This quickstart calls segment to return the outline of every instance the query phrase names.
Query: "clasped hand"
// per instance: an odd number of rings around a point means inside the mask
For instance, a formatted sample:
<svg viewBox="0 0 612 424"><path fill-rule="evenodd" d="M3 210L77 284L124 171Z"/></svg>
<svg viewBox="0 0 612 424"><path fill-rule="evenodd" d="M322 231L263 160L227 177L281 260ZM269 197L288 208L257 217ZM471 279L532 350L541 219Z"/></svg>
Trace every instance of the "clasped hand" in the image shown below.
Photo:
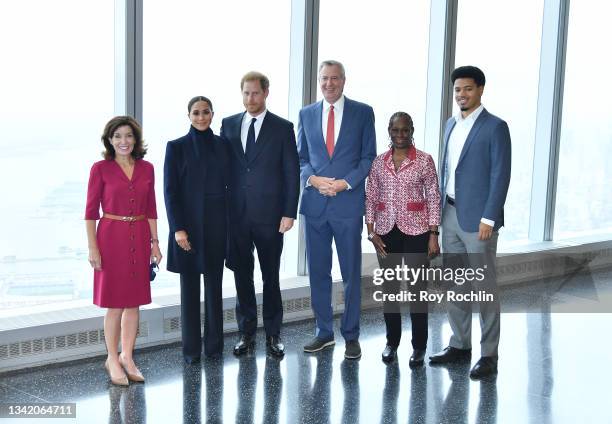
<svg viewBox="0 0 612 424"><path fill-rule="evenodd" d="M340 192L346 190L348 187L348 183L344 179L340 179L336 180L335 178L318 176L312 176L310 180L312 186L316 188L319 192L321 194L325 196L336 196Z"/></svg>

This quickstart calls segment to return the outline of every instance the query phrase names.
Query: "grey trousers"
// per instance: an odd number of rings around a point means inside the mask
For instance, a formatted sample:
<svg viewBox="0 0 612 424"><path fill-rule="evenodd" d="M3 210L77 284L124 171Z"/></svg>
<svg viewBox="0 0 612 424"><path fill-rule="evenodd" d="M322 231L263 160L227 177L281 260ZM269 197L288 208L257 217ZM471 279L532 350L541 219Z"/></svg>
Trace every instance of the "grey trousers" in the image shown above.
<svg viewBox="0 0 612 424"><path fill-rule="evenodd" d="M452 267L460 263L465 267L484 269L485 277L483 281L474 280L461 286L454 286L462 292L472 291L477 292L483 291L494 295L495 302L479 302L481 334L481 356L498 357L498 348L500 333L500 309L495 267L498 233L494 232L489 240L483 241L478 239L478 232L466 232L461 229L458 222L455 207L447 203L443 210L442 229L442 247L445 260L454 261ZM447 310L450 325L453 333L450 340L449 346L461 349L471 349L472 307L472 302L447 302Z"/></svg>

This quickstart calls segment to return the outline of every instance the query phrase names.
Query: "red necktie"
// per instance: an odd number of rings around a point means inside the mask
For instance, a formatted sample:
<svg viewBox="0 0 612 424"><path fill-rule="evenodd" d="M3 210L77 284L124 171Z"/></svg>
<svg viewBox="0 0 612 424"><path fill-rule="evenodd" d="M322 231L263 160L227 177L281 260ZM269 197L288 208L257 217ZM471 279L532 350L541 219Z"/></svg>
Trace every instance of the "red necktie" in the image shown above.
<svg viewBox="0 0 612 424"><path fill-rule="evenodd" d="M334 149L334 139L335 133L334 122L335 118L334 113L334 107L335 106L331 105L329 110L327 124L326 143L327 151L331 159Z"/></svg>

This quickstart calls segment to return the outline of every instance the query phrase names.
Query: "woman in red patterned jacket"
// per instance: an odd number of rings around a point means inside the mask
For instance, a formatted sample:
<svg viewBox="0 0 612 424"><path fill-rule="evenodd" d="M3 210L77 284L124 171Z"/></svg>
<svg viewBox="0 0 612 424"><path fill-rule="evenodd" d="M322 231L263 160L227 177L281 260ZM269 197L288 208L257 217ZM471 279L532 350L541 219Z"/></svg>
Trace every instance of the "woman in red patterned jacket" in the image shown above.
<svg viewBox="0 0 612 424"><path fill-rule="evenodd" d="M366 222L368 230L368 239L374 244L381 269L395 268L403 263L412 268L420 268L426 265L428 257L439 254L438 227L440 223L440 195L435 167L432 157L428 154L415 148L413 144L414 128L412 118L406 112L396 112L390 118L388 130L391 141L390 149L376 158L372 165L366 188ZM412 326L412 340L413 352L409 362L411 367L423 364L428 335L427 312L427 303L418 301L420 290L426 290L426 280L411 281L407 279L409 291L416 295L416 301L409 301ZM383 361L388 363L395 360L401 336L401 322L400 307L402 302L393 301L387 296L383 307L387 333L387 344L382 355ZM383 294L396 294L400 292L400 277L383 281Z"/></svg>

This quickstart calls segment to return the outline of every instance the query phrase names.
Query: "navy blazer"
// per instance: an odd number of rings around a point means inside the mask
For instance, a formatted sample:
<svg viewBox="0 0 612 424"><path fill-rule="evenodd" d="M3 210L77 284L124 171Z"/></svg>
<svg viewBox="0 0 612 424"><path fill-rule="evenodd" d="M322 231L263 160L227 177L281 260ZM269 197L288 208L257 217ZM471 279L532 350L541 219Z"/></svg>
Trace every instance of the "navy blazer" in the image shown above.
<svg viewBox="0 0 612 424"><path fill-rule="evenodd" d="M459 225L465 232L478 232L481 218L489 219L495 221L494 230L498 230L504 223L504 216L503 209L510 181L511 169L511 146L510 135L507 123L484 109L475 121L463 147L455 172L455 204ZM447 151L449 139L456 122L455 118L451 117L446 124L444 135L444 150L441 168L441 181L442 208L446 201L446 186L448 178L447 159Z"/></svg>
<svg viewBox="0 0 612 424"><path fill-rule="evenodd" d="M241 129L244 112L223 119L220 133L229 152L229 212L230 222L240 222L246 215L251 223L279 225L282 217L296 218L299 194L299 167L294 130L291 122L267 111L257 138L254 151L249 161L245 156L241 140Z"/></svg>
<svg viewBox="0 0 612 424"><path fill-rule="evenodd" d="M204 211L205 199L205 184L207 176L206 162L202 146L198 146L196 139L189 134L176 140L167 143L164 165L164 195L169 227L167 267L169 271L178 273L189 272L204 273L204 236L204 221L212 218L206 216ZM210 155L209 160L220 161L222 169L227 169L228 157L224 141L214 134L212 141L206 148L206 154ZM186 252L176 243L174 233L182 229L187 232L189 241L194 248L192 252ZM218 223L206 222L212 228L223 228L226 223L226 217L223 213L218 219L223 221ZM224 205L226 201L224 192L223 199L219 199ZM227 183L227 175L222 176ZM224 247L219 247L225 251Z"/></svg>
<svg viewBox="0 0 612 424"><path fill-rule="evenodd" d="M365 215L365 181L376 155L376 142L373 109L368 105L345 98L344 108L341 126L332 157L328 154L322 130L323 101L318 102L305 107L300 111L298 129L298 146L303 190L300 207L300 213L314 218L319 217L326 211L334 216L341 217L356 217ZM343 191L332 197L322 195L312 186L306 187L307 179L313 175L345 179L352 189Z"/></svg>

